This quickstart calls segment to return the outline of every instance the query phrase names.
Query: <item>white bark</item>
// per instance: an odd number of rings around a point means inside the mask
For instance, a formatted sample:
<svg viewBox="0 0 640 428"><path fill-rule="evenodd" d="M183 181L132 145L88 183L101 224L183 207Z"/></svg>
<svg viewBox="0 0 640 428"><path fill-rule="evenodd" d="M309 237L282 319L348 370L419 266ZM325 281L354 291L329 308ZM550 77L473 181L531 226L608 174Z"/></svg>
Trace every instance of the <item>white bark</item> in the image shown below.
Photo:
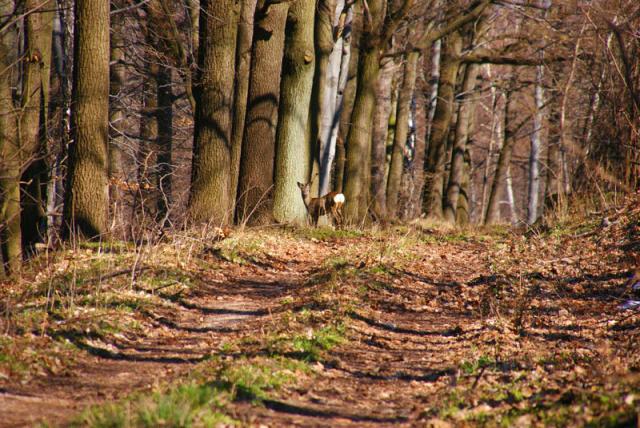
<svg viewBox="0 0 640 428"><path fill-rule="evenodd" d="M539 158L541 146L541 134L544 115L543 109L544 103L543 80L543 66L538 66L536 72L535 103L536 112L534 116L533 131L531 137L531 144L529 160L529 179L527 217L527 224L531 225L535 223L538 217L539 193L540 184L539 167Z"/></svg>
<svg viewBox="0 0 640 428"><path fill-rule="evenodd" d="M441 41L440 39L433 43L431 62L430 89L429 97L427 101L429 108L427 116L427 131L426 142L430 141L430 139L437 101L440 73L441 45Z"/></svg>
<svg viewBox="0 0 640 428"><path fill-rule="evenodd" d="M323 101L323 115L318 133L321 142L319 195L324 195L330 191L330 183L331 169L335 155L335 141L332 137L334 130L339 125L339 114L336 100L338 96L340 75L342 67L344 38L340 37L336 42L329 58L329 64L327 72L327 88ZM333 24L335 29L339 24L339 20L344 8L344 0L338 0L336 3L336 10Z"/></svg>

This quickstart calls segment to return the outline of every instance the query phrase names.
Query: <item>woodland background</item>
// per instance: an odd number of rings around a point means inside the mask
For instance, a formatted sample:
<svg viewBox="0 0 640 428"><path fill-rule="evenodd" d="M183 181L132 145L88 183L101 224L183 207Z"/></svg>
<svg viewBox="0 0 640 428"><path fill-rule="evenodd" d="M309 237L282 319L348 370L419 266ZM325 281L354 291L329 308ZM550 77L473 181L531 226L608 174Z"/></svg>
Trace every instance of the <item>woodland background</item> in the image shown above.
<svg viewBox="0 0 640 428"><path fill-rule="evenodd" d="M571 201L597 203L638 188L640 155L638 131L640 108L640 6L633 0L566 1L476 0L348 0L244 1L150 0L140 1L4 0L0 1L0 233L5 273L14 272L37 248L76 236L98 239L154 240L166 230L202 223L210 225L304 223L307 215L296 182L312 182L314 196L335 190L346 194L345 216L350 225L360 225L425 217L454 224L506 222L531 225L542 217L564 212Z"/></svg>
<svg viewBox="0 0 640 428"><path fill-rule="evenodd" d="M637 426L640 413L640 140L640 4L635 0L95 0L0 0L0 410L0 426L154 427L159 426ZM344 192L344 226L310 228L298 183L312 183L312 196Z"/></svg>

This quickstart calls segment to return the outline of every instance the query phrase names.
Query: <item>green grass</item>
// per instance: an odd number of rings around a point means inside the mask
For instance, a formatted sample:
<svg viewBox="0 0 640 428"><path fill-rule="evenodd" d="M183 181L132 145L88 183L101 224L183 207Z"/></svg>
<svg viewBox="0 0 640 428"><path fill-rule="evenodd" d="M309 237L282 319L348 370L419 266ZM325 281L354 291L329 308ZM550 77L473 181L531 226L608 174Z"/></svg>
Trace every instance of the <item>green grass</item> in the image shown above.
<svg viewBox="0 0 640 428"><path fill-rule="evenodd" d="M489 367L495 364L495 361L489 356L484 355L473 361L465 361L461 363L460 367L463 373L470 375L477 374L481 369Z"/></svg>
<svg viewBox="0 0 640 428"><path fill-rule="evenodd" d="M314 362L323 361L326 352L332 349L336 346L346 342L344 325L340 324L336 326L327 326L315 331L309 330L308 334L299 334L292 337L285 335L277 336L269 340L266 347L267 352L273 355L282 355L307 362Z"/></svg>
<svg viewBox="0 0 640 428"><path fill-rule="evenodd" d="M221 424L235 425L238 423L222 412L226 397L212 385L185 384L163 391L158 391L148 395L141 394L119 402L90 408L84 411L70 426L75 427L114 428L123 427L157 427L161 426L176 427L214 427Z"/></svg>

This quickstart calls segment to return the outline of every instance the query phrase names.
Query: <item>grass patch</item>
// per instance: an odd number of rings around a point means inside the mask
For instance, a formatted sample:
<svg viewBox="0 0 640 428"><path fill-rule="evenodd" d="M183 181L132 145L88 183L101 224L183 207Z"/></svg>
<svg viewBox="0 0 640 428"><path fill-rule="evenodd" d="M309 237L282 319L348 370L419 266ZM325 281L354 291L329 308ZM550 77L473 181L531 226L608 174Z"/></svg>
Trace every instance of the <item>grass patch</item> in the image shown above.
<svg viewBox="0 0 640 428"><path fill-rule="evenodd" d="M309 240L328 241L340 239L357 238L366 235L363 231L352 229L335 229L328 227L320 227L316 228L307 228L297 229L294 236L298 236Z"/></svg>
<svg viewBox="0 0 640 428"><path fill-rule="evenodd" d="M84 411L70 426L75 427L93 427L97 428L110 427L157 427L161 426L178 427L213 427L221 425L236 425L237 421L224 414L222 410L226 401L227 397L213 386L189 383L147 395L140 394L117 403L92 407Z"/></svg>
<svg viewBox="0 0 640 428"><path fill-rule="evenodd" d="M341 344L346 342L344 325L340 324L336 326L326 326L316 331L310 330L305 334L296 335L292 337L284 335L275 337L268 342L266 348L267 352L272 355L282 355L306 362L316 362L323 361L326 352Z"/></svg>

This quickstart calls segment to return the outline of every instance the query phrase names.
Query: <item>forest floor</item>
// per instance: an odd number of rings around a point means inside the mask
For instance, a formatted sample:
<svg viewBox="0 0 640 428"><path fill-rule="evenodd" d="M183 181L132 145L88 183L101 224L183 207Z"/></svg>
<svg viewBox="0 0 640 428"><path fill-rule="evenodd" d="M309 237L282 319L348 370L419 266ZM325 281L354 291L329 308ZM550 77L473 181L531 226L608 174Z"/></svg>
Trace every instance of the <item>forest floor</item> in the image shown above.
<svg viewBox="0 0 640 428"><path fill-rule="evenodd" d="M640 312L618 308L632 294L626 282L640 255L640 204L633 198L617 208L522 234L509 231L437 230L418 224L371 231L275 228L237 230L220 240L178 234L162 244L84 244L76 248L44 254L31 262L20 283L0 283L2 317L0 323L0 426L392 426L636 426L640 407ZM610 224L600 224L606 214Z"/></svg>

